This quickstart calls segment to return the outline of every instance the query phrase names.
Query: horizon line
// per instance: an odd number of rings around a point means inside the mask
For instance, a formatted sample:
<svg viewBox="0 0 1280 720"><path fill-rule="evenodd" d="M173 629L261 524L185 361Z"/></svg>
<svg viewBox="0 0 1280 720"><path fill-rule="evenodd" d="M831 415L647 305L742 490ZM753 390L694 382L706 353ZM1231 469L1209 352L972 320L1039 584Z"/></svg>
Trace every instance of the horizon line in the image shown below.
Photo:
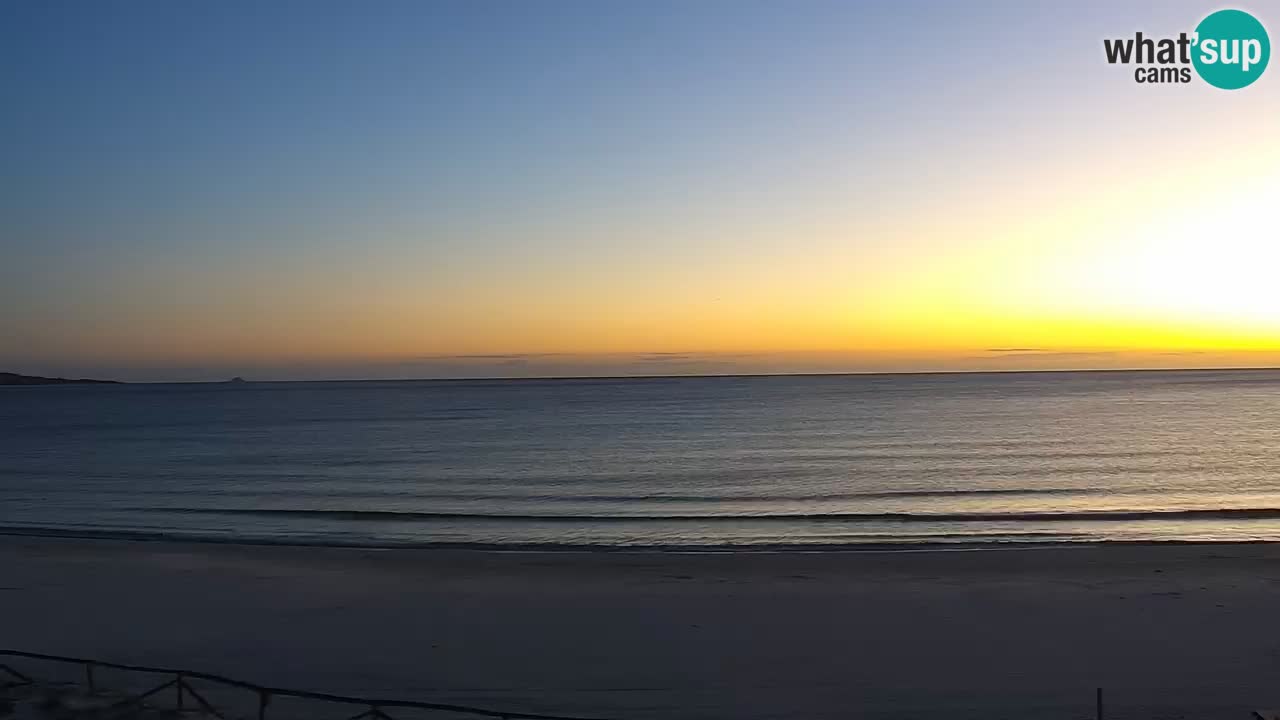
<svg viewBox="0 0 1280 720"><path fill-rule="evenodd" d="M627 380L767 378L804 377L887 377L910 376L999 375L1106 373L1143 373L1280 371L1280 366L1268 365L1264 366L1236 366L1153 368L1134 367L1120 368L1077 368L973 370L929 370L820 372L657 374L651 375L554 375L517 377L505 376L428 377L329 379L269 379L257 380L235 376L247 384L290 383L364 383L387 382L438 382L442 383L487 382ZM114 381L115 384L134 385L201 384L241 384L230 379L222 380L154 381L150 380Z"/></svg>

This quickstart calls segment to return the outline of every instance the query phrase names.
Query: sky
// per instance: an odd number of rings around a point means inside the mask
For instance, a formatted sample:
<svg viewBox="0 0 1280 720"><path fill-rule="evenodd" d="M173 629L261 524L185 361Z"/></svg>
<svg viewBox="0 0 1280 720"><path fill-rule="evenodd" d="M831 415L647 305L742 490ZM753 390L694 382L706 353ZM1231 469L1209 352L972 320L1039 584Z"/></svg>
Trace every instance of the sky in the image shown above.
<svg viewBox="0 0 1280 720"><path fill-rule="evenodd" d="M1280 365L1280 133L1280 68L1238 91L1203 84L1137 85L1132 68L1106 64L1102 39L1187 32L1220 5L1202 2L684 2L240 2L16 2L0 4L0 370L138 380L287 379L792 372L860 372ZM1240 4L1273 30L1280 27L1276 5Z"/></svg>

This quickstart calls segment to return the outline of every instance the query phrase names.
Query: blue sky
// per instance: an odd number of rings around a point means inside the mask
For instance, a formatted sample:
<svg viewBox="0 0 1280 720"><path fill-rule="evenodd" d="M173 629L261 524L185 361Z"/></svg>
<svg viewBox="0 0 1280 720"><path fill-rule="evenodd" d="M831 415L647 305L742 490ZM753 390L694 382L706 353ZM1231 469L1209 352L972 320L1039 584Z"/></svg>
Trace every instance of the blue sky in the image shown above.
<svg viewBox="0 0 1280 720"><path fill-rule="evenodd" d="M1076 193L1081 175L1111 172L1118 153L1131 152L1141 179L1165 166L1180 137L1232 127L1224 112L1255 123L1276 106L1274 81L1229 98L1198 87L1141 88L1101 60L1102 37L1185 31L1212 8L1204 4L914 3L271 2L14 2L0 8L0 132L7 142L0 186L6 346L0 364L27 371L65 371L160 379L262 373L278 376L412 372L414 359L484 355L702 353L723 358L737 353L808 352L858 355L862 326L844 319L806 328L806 316L831 312L873 315L878 296L836 297L843 289L903 276L978 234L993 213L1031 212L1046 196ZM786 311L755 330L741 316ZM888 352L892 337L867 345Z"/></svg>

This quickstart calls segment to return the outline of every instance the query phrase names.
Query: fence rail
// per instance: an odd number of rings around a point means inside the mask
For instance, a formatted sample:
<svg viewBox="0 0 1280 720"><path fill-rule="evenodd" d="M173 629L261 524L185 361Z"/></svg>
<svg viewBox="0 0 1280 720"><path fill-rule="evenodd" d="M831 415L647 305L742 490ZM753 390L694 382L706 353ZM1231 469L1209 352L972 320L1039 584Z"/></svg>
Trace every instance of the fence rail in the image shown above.
<svg viewBox="0 0 1280 720"><path fill-rule="evenodd" d="M19 658L82 666L85 674L85 683L91 693L97 691L95 669L109 669L138 673L174 676L161 685L121 701L120 705L136 704L165 690L173 689L178 709L183 709L185 697L190 696L204 711L224 720L225 716L191 686L189 680L200 680L257 693L258 720L266 720L266 711L273 697L289 697L360 706L367 709L347 720L393 720L385 711L386 707L446 712L506 720L599 720L603 719L504 711L464 705L349 696L265 686L210 673L181 669L151 667L109 662L91 659L0 649L0 658ZM15 680L0 687L20 687L36 683L32 677L0 661L0 670Z"/></svg>

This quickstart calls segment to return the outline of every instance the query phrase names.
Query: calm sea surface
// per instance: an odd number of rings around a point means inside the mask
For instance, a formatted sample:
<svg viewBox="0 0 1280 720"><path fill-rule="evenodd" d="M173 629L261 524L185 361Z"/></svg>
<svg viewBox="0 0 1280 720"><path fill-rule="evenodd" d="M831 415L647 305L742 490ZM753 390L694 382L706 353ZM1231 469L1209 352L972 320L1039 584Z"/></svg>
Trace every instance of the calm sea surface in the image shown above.
<svg viewBox="0 0 1280 720"><path fill-rule="evenodd" d="M1162 372L572 380L198 384L0 388L0 532L148 536L381 545L470 544L693 548L1123 541L1280 540L1280 371Z"/></svg>

